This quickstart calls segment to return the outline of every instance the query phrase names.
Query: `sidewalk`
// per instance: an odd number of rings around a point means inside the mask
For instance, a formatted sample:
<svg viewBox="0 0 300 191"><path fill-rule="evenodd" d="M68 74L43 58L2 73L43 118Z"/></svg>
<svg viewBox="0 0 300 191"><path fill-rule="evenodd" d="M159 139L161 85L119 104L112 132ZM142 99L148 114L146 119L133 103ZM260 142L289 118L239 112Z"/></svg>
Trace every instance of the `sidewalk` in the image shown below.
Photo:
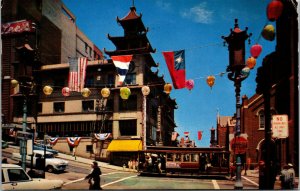
<svg viewBox="0 0 300 191"><path fill-rule="evenodd" d="M60 153L56 156L59 158L65 159L82 163L87 164L92 164L93 160L94 162L95 160L76 156L75 158L74 156L62 153ZM99 166L105 168L107 168L121 171L136 172L137 172L137 170L126 168L128 167L122 167L108 164L108 163L97 161Z"/></svg>

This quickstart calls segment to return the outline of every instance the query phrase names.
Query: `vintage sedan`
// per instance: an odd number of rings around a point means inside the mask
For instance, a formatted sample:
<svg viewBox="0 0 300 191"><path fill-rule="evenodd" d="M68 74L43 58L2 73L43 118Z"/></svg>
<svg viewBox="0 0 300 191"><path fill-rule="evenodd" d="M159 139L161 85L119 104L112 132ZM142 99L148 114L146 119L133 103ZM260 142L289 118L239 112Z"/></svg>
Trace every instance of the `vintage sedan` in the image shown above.
<svg viewBox="0 0 300 191"><path fill-rule="evenodd" d="M17 165L11 164L2 164L1 171L2 169L2 190L44 190L57 189L61 189L63 185L63 181L61 180L50 180L38 178L31 178L24 170L24 169Z"/></svg>

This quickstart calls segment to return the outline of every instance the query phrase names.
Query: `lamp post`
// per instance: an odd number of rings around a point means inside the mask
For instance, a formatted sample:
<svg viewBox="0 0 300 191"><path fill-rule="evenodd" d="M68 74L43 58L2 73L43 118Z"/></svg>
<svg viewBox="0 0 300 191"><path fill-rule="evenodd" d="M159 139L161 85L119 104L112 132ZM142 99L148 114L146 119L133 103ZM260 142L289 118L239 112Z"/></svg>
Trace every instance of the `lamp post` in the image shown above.
<svg viewBox="0 0 300 191"><path fill-rule="evenodd" d="M231 29L231 33L226 37L222 36L222 37L228 45L229 53L229 65L227 68L228 78L234 82L235 89L236 105L236 119L235 134L235 138L240 137L241 132L240 121L240 117L241 113L240 111L241 107L240 100L241 82L249 76L249 70L245 70L245 40L251 36L251 32L248 36L247 32L248 28L243 31L240 30L238 26L238 21L239 20L235 19L235 23L234 30ZM239 151L234 148L234 152L236 155L236 176L235 189L243 189L243 184L241 180L241 159Z"/></svg>
<svg viewBox="0 0 300 191"><path fill-rule="evenodd" d="M19 56L19 62L14 65L15 75L17 79L17 80L14 79L11 81L12 87L17 87L15 86L19 85L19 93L23 99L23 104L22 108L23 112L22 123L22 134L25 135L27 130L27 106L28 96L33 93L34 86L32 70L32 65L34 61L35 53L34 49L31 48L29 44L25 43L25 44L19 47L16 47L16 51ZM24 170L26 170L26 166L27 144L28 136L27 138L23 137L20 141L20 149L21 161L21 165Z"/></svg>
<svg viewBox="0 0 300 191"><path fill-rule="evenodd" d="M146 138L147 138L146 135L146 117L147 113L146 112L147 108L146 106L147 102L146 98L149 94L150 92L150 88L147 86L143 86L141 90L143 95L143 120L142 125L143 123L142 129L143 145L143 150L146 150L147 149Z"/></svg>

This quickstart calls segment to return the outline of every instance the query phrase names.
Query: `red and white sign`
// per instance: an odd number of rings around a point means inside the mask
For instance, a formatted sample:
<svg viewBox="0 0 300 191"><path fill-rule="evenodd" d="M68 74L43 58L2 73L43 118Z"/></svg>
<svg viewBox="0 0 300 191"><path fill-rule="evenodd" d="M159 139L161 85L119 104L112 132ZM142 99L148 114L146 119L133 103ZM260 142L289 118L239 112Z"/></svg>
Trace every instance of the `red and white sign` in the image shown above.
<svg viewBox="0 0 300 191"><path fill-rule="evenodd" d="M246 153L246 151L248 147L248 142L247 138L242 136L237 136L239 137L234 137L230 142L230 150L234 152L234 154L242 154Z"/></svg>
<svg viewBox="0 0 300 191"><path fill-rule="evenodd" d="M271 135L275 138L287 138L288 136L288 115L273 115L272 118L272 129L273 135Z"/></svg>
<svg viewBox="0 0 300 191"><path fill-rule="evenodd" d="M5 35L6 34L16 34L24 32L35 32L35 28L32 21L24 20L19 20L21 21L16 21L8 23L5 23L1 25L1 34Z"/></svg>

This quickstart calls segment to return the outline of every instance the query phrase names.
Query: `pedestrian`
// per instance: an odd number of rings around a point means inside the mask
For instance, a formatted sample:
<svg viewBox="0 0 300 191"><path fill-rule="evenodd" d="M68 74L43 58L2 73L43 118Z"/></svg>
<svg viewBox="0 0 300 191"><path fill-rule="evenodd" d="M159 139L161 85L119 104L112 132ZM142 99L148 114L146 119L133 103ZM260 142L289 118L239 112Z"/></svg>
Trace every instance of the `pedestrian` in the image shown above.
<svg viewBox="0 0 300 191"><path fill-rule="evenodd" d="M101 186L100 185L100 180L101 170L98 165L97 161L95 161L90 165L92 166L92 170L90 174L85 177L85 179L86 179L90 180L88 181L90 185L89 190L102 190Z"/></svg>
<svg viewBox="0 0 300 191"><path fill-rule="evenodd" d="M280 181L281 179L281 185L282 189L293 189L295 184L295 172L292 164L290 163L289 162L287 166L286 164L281 172Z"/></svg>

